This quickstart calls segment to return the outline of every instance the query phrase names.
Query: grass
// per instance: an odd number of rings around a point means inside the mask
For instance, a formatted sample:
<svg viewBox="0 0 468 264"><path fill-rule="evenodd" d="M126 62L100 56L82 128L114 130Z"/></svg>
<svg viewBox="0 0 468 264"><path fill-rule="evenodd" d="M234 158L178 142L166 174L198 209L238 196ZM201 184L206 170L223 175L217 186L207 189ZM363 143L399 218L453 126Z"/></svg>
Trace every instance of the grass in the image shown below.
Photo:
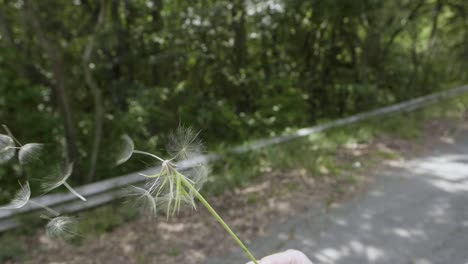
<svg viewBox="0 0 468 264"><path fill-rule="evenodd" d="M80 230L82 237L86 237L88 235L98 235L112 231L119 226L134 219L140 215L138 209L134 207L131 203L122 203L121 201L117 201L108 205L100 207L87 211L83 212L78 215L79 220L78 223L78 230Z"/></svg>
<svg viewBox="0 0 468 264"><path fill-rule="evenodd" d="M140 215L138 211L132 204L128 204L118 201L108 205L82 212L77 217L79 218L78 225L78 229L81 235L68 242L78 246L83 243L84 238L91 236L97 236L111 231L125 223L134 219ZM25 256L26 250L25 239L35 234L39 228L43 228L44 224L44 220L39 218L37 214L23 215L17 219L23 223L22 228L6 232L0 235L0 263L5 263L10 260L21 261ZM18 241L13 244L12 241Z"/></svg>
<svg viewBox="0 0 468 264"><path fill-rule="evenodd" d="M13 260L20 261L26 252L26 250L24 244L20 243L15 243L12 241L16 241L17 237L17 233L11 232L10 233L1 235L0 238L0 263L6 263L9 261Z"/></svg>

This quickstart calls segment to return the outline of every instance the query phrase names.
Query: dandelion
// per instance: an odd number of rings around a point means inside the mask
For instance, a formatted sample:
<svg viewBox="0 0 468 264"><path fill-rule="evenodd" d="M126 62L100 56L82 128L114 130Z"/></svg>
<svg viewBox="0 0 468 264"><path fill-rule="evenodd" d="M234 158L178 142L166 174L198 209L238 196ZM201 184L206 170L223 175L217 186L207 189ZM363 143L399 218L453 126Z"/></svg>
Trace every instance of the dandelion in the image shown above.
<svg viewBox="0 0 468 264"><path fill-rule="evenodd" d="M27 204L30 203L46 210L50 213L57 216L59 215L59 213L52 209L39 203L35 202L35 201L30 199L31 197L31 191L30 187L29 182L26 182L25 186L20 184L20 189L15 195L13 199L7 205L0 207L0 209L10 210L15 209L19 209L23 207Z"/></svg>
<svg viewBox="0 0 468 264"><path fill-rule="evenodd" d="M59 216L52 218L47 216L43 215L41 217L50 221L46 224L46 232L47 236L53 239L58 239L69 240L74 237L78 235L77 230L77 223L76 218L72 217L64 216Z"/></svg>
<svg viewBox="0 0 468 264"><path fill-rule="evenodd" d="M81 195L75 190L67 183L68 178L70 177L73 171L73 163L69 163L66 167L64 171L59 167L56 167L55 171L49 174L49 176L42 180L41 187L44 191L44 192L48 192L59 187L63 185L64 186L73 194L80 199L86 202L86 198Z"/></svg>
<svg viewBox="0 0 468 264"><path fill-rule="evenodd" d="M128 160L134 154L139 154L149 156L161 162L160 170L154 173L146 174L139 174L148 180L144 188L131 186L132 194L137 197L137 200L144 202L150 209L152 213L156 213L156 208L161 207L165 209L167 217L172 216L179 212L182 205L188 205L196 209L195 197L199 200L230 235L255 264L259 264L243 243L199 192L207 178L208 172L206 164L202 163L190 164L190 160L203 152L203 144L197 137L199 133L190 128L179 127L169 138L169 142L166 148L171 157L170 159L164 159L152 153L136 150L133 142L130 137L124 135L121 139L121 151L117 164L121 164Z"/></svg>

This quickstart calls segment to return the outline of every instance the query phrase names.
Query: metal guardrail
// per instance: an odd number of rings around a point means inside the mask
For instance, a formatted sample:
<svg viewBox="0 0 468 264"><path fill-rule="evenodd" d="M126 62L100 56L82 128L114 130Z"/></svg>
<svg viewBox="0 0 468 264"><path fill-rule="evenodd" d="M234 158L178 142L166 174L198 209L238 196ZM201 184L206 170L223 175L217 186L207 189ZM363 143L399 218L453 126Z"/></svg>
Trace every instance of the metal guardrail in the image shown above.
<svg viewBox="0 0 468 264"><path fill-rule="evenodd" d="M416 98L400 103L329 122L324 124L312 127L300 129L292 133L274 137L254 141L231 149L230 152L239 154L260 149L306 136L333 128L392 113L407 111L413 111L424 106L446 99L452 98L468 92L468 85L451 89ZM144 183L145 179L137 172L77 187L76 190L87 198L87 202L83 202L71 193L65 193L49 194L31 199L38 203L52 208L64 213L72 213L99 206L121 198L121 189L126 186L140 184ZM43 209L29 202L25 207L15 210L0 210L0 232L15 228L21 225L20 216ZM222 156L215 154L208 154L196 157L193 159L185 161L183 165L197 164L201 161L206 162L211 162L220 159ZM157 172L160 168L158 167L139 172L147 174L153 172Z"/></svg>

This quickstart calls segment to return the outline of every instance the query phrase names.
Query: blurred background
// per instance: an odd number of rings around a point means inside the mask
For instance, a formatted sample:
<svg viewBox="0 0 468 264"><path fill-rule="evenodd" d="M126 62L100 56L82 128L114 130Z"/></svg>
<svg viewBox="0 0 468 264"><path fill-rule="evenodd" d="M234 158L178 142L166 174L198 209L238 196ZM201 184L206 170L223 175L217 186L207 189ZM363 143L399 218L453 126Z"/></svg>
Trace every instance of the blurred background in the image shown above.
<svg viewBox="0 0 468 264"><path fill-rule="evenodd" d="M312 1L300 0L195 0L191 1L141 0L40 0L0 0L0 124L6 124L20 142L47 142L63 146L69 160L75 161L75 174L71 180L76 186L116 176L142 168L141 160L115 169L112 156L121 133L130 135L140 149L163 154L168 133L182 123L200 130L209 151L220 151L248 140L263 138L384 106L468 82L468 4L467 0L402 0L388 1L366 0L361 1L345 0ZM23 173L15 163L0 167L0 203L5 203L17 189L17 180ZM229 186L221 181L214 189L219 192L242 183L244 179L229 179Z"/></svg>

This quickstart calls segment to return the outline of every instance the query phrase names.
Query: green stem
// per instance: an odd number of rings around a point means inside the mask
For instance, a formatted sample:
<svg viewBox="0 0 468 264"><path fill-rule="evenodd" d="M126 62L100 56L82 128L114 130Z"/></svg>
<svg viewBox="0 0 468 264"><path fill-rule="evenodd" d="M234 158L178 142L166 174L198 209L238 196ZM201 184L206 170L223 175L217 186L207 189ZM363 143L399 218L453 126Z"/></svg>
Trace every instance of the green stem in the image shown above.
<svg viewBox="0 0 468 264"><path fill-rule="evenodd" d="M253 262L254 264L258 264L258 261L256 259L243 243L238 237L230 228L218 214L205 199L191 183L187 181L187 180L183 175L179 175L184 185L190 189L200 201L208 210L213 216L222 226L231 236L240 247L248 256Z"/></svg>

